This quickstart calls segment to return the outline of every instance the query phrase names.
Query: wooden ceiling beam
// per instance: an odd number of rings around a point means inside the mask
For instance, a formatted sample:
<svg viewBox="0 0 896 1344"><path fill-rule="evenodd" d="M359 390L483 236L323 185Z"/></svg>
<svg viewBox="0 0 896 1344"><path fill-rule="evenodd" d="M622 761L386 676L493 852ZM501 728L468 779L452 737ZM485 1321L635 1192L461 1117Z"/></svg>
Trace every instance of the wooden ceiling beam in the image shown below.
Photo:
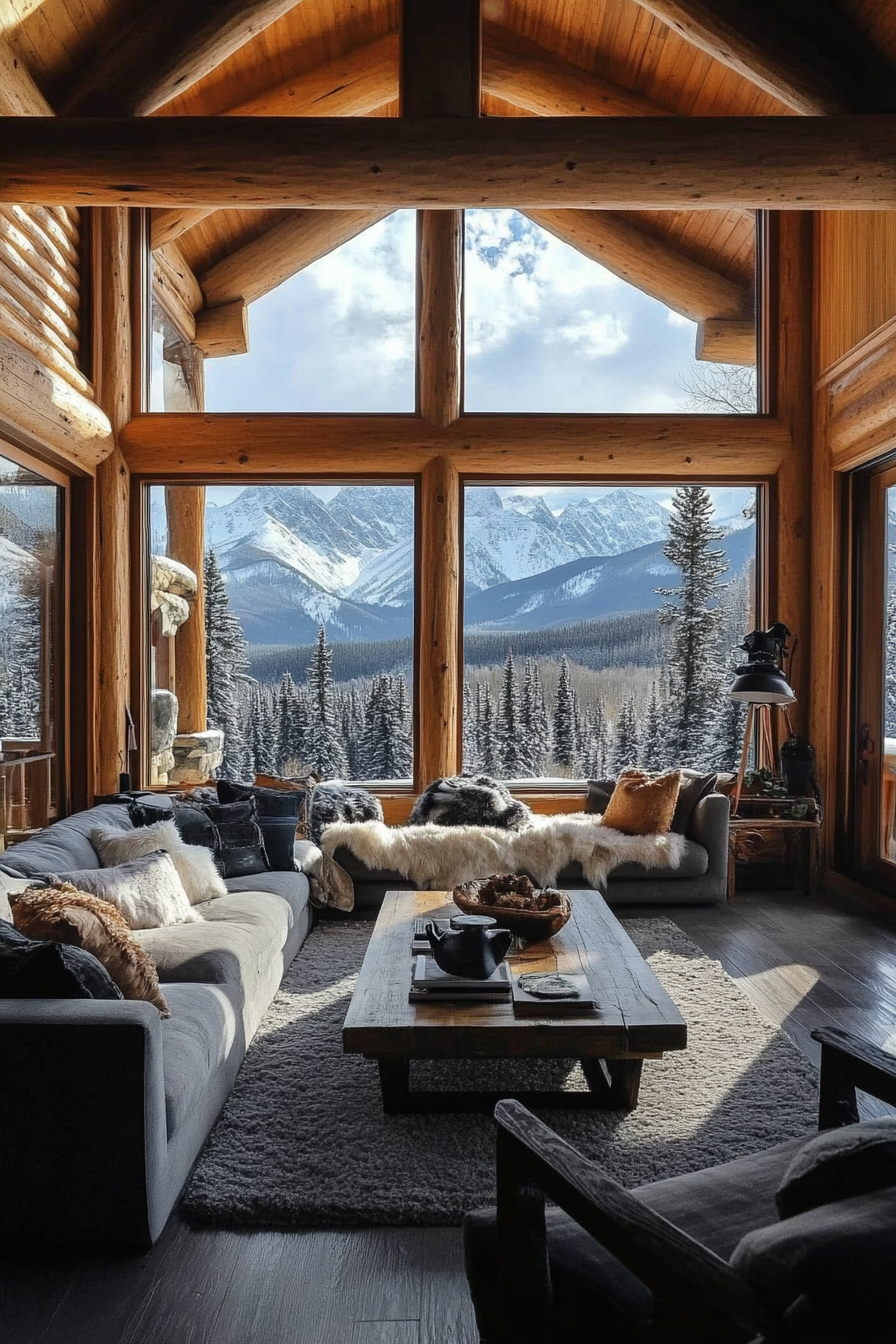
<svg viewBox="0 0 896 1344"><path fill-rule="evenodd" d="M196 314L194 344L206 358L225 357L247 353L249 349L248 316L248 306L244 299L238 299L214 308L204 309Z"/></svg>
<svg viewBox="0 0 896 1344"><path fill-rule="evenodd" d="M331 118L8 118L0 150L0 200L49 205L287 207L334 209L457 208L461 207L648 209L896 209L896 115L846 117L403 119Z"/></svg>
<svg viewBox="0 0 896 1344"><path fill-rule="evenodd" d="M150 231L150 246L153 251L175 241L183 234L198 224L215 211L208 208L183 208L185 209L155 210L151 212Z"/></svg>
<svg viewBox="0 0 896 1344"><path fill-rule="evenodd" d="M853 112L891 112L896 110L896 71L840 7L810 0L666 0L637 0L638 4L688 41L802 115L832 115Z"/></svg>
<svg viewBox="0 0 896 1344"><path fill-rule="evenodd" d="M0 35L0 117L27 116L49 117L54 115L53 109L37 85L27 66L13 50L6 39Z"/></svg>
<svg viewBox="0 0 896 1344"><path fill-rule="evenodd" d="M359 474L416 474L432 456L448 456L462 474L513 476L589 473L610 479L637 475L705 481L775 476L792 445L786 425L772 417L633 414L627 415L464 415L447 427L436 427L413 415L213 414L180 416L174 437L169 416L145 415L134 417L122 433L123 451L132 473L151 478L201 481L215 475L236 480L304 474L334 476L346 471L346 443L351 445L351 470Z"/></svg>
<svg viewBox="0 0 896 1344"><path fill-rule="evenodd" d="M670 116L672 111L599 75L590 73L556 56L543 47L493 23L483 23L482 87L484 92L538 116Z"/></svg>
<svg viewBox="0 0 896 1344"><path fill-rule="evenodd" d="M367 211L302 212L275 225L264 233L223 258L198 277L207 307L212 308L240 299L250 303L277 287L290 277L352 239L392 212L387 209Z"/></svg>
<svg viewBox="0 0 896 1344"><path fill-rule="evenodd" d="M223 115L288 116L365 116L398 98L399 33L395 30L324 64L299 74L263 92L228 109Z"/></svg>
<svg viewBox="0 0 896 1344"><path fill-rule="evenodd" d="M745 318L751 314L752 296L746 287L685 255L668 242L607 211L556 210L550 211L529 210L525 212L535 223L626 281L692 321L700 322L708 318Z"/></svg>
<svg viewBox="0 0 896 1344"><path fill-rule="evenodd" d="M78 70L61 106L65 115L149 115L208 75L234 53L291 10L301 0L189 0L155 0L124 25L102 46L94 61Z"/></svg>
<svg viewBox="0 0 896 1344"><path fill-rule="evenodd" d="M699 323L696 340L695 357L700 361L748 366L756 365L757 360L757 344L755 322L751 319L723 318L711 317Z"/></svg>

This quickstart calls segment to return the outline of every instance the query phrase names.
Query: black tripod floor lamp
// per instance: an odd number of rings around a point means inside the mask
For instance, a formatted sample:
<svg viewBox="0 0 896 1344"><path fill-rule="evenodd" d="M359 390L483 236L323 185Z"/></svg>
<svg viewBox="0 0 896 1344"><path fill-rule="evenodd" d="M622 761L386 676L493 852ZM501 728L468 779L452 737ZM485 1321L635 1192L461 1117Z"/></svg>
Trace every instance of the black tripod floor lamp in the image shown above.
<svg viewBox="0 0 896 1344"><path fill-rule="evenodd" d="M747 652L747 661L736 669L736 676L729 693L732 700L748 705L743 745L732 802L732 815L737 815L751 743L755 740L759 765L765 760L773 770L776 757L772 727L772 711L776 707L783 712L788 731L788 737L792 736L792 727L787 707L797 699L784 675L783 664L790 631L780 621L765 631L755 630L746 635L740 647Z"/></svg>

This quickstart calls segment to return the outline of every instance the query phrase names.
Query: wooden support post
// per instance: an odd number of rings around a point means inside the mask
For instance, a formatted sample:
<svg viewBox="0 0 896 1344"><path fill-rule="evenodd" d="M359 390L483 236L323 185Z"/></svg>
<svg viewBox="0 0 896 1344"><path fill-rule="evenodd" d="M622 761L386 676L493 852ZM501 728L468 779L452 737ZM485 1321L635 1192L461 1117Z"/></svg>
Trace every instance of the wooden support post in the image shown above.
<svg viewBox="0 0 896 1344"><path fill-rule="evenodd" d="M168 532L168 556L186 565L196 573L198 582L197 595L188 620L179 629L176 636L176 692L178 699L178 732L183 733L203 732L206 728L207 700L203 566L204 550L205 486L165 486L165 497Z"/></svg>
<svg viewBox="0 0 896 1344"><path fill-rule="evenodd" d="M417 741L415 787L419 791L435 778L456 773L460 765L460 741L458 717L458 650L460 587L460 482L456 467L443 456L427 462L422 472L419 502L420 563L418 567L418 653L415 674L417 689Z"/></svg>
<svg viewBox="0 0 896 1344"><path fill-rule="evenodd" d="M98 606L96 625L96 710L95 793L104 795L118 790L119 774L128 769L126 742L126 708L130 699L130 472L118 445L118 435L131 416L131 383L132 338L130 300L130 234L128 209L114 207L95 210L96 263L98 270L99 365L97 383L99 403L110 420L117 445L96 470L97 508L96 566Z"/></svg>
<svg viewBox="0 0 896 1344"><path fill-rule="evenodd" d="M418 310L417 325L417 403L419 413L432 425L444 427L458 419L462 409L463 349L463 298L464 211L419 211L417 217Z"/></svg>
<svg viewBox="0 0 896 1344"><path fill-rule="evenodd" d="M418 212L417 253L417 407L424 419L437 426L445 427L460 417L462 406L464 211L422 211ZM479 0L403 0L400 39L400 111L402 116L478 117L481 99L481 21Z"/></svg>
<svg viewBox="0 0 896 1344"><path fill-rule="evenodd" d="M799 652L787 674L797 698L792 710L792 720L799 733L808 721L808 683L811 612L809 582L812 461L812 339L813 225L810 216L784 211L776 217L777 238L772 240L771 254L775 263L769 324L774 333L772 375L775 379L773 409L790 429L791 443L777 474L777 535L771 539L776 560L770 590L770 620L783 621L799 641ZM779 717L776 727L781 728L784 720Z"/></svg>

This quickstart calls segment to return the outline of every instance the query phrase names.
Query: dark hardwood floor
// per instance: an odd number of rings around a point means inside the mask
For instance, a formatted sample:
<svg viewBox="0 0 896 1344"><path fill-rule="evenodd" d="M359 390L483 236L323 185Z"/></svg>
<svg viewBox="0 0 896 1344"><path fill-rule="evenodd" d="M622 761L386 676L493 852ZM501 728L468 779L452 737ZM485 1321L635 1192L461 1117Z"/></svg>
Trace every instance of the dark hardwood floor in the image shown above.
<svg viewBox="0 0 896 1344"><path fill-rule="evenodd" d="M194 1231L174 1215L158 1244L145 1256L119 1259L67 1257L52 1261L7 1257L0 1261L0 1339L5 1344L301 1344L475 1344L476 1337L463 1274L457 1228L273 1232ZM673 919L739 982L765 1017L777 1024L815 1061L818 1049L808 1036L813 1026L835 1022L861 1029L896 1052L896 905L864 906L826 893L810 898L797 892L745 892L723 907L626 911L631 917L659 912Z"/></svg>

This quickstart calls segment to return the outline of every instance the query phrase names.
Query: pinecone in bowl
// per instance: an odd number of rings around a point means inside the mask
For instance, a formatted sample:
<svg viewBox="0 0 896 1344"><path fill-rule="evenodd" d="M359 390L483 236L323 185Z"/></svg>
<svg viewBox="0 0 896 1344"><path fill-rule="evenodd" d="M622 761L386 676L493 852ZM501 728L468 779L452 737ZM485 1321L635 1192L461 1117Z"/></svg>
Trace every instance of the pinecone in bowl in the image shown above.
<svg viewBox="0 0 896 1344"><path fill-rule="evenodd" d="M499 926L509 928L517 937L530 941L537 941L552 936L566 923L571 913L571 902L567 893L551 888L537 889L526 875L505 873L493 875L486 879L466 883L454 888L453 901L464 913L488 915L494 918Z"/></svg>

